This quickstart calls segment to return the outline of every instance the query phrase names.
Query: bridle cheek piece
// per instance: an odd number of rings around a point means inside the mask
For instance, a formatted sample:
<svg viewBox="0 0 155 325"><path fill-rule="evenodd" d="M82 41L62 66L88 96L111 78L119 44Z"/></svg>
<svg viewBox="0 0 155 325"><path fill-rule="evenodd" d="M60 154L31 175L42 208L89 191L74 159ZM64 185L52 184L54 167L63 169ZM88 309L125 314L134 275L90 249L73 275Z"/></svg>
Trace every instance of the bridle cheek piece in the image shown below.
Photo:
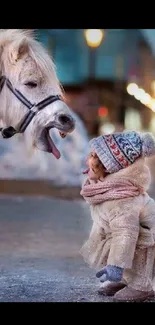
<svg viewBox="0 0 155 325"><path fill-rule="evenodd" d="M10 138L14 135L18 133L24 133L26 129L32 120L35 115L40 111L50 104L58 100L62 100L60 96L59 95L51 96L48 97L36 104L32 104L20 91L13 87L11 82L4 76L3 75L0 79L0 92L1 92L5 84L7 86L9 90L13 93L16 98L26 106L29 110L18 124L16 128L10 126L6 128L0 128L3 138Z"/></svg>

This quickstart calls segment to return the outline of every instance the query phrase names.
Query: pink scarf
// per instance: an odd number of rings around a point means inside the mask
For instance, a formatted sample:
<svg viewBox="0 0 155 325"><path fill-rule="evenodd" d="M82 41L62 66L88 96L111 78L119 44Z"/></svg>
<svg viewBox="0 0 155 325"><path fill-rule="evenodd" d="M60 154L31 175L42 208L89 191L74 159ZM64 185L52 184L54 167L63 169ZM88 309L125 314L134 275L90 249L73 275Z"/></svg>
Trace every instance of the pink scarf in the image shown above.
<svg viewBox="0 0 155 325"><path fill-rule="evenodd" d="M99 181L96 183L90 183L89 179L86 180L84 184L80 193L89 204L94 205L107 201L112 200L120 199L137 196L142 193L144 192L144 191L143 187L138 186L128 179L123 178L121 179L109 180L109 181L105 179L103 182Z"/></svg>

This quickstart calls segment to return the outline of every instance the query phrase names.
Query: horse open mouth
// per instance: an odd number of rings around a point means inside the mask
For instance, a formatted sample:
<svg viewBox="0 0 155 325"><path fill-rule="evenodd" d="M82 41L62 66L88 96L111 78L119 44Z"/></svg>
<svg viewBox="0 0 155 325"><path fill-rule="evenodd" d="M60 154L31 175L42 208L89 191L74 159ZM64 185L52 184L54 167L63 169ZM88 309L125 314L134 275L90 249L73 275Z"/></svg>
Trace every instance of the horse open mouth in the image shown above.
<svg viewBox="0 0 155 325"><path fill-rule="evenodd" d="M39 138L39 142L37 142L37 147L42 150L53 154L58 160L61 156L60 152L54 143L50 135L50 131L51 127L49 128L50 127L43 129L40 137ZM68 132L66 132L58 130L59 133L62 138L65 138Z"/></svg>
<svg viewBox="0 0 155 325"><path fill-rule="evenodd" d="M61 155L52 138L51 137L50 133L50 129L55 128L56 128L62 138L65 138L67 134L73 132L73 131L75 127L75 121L70 115L64 114L57 114L54 121L49 123L45 128L43 128L36 141L35 142L36 147L41 150L47 152L52 153L58 160L61 156Z"/></svg>

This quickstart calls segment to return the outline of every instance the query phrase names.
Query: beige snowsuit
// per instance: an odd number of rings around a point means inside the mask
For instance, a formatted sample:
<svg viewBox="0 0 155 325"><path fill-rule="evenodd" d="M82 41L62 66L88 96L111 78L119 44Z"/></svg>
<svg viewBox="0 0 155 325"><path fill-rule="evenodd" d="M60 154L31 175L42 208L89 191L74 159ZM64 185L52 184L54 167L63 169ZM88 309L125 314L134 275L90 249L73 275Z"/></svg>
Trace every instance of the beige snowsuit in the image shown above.
<svg viewBox="0 0 155 325"><path fill-rule="evenodd" d="M92 229L89 238L80 251L86 262L92 267L99 269L108 264L118 266L124 268L123 278L129 286L137 290L148 291L152 290L152 281L155 274L155 269L154 265L155 257L155 202L146 192L145 193L133 198L122 199L111 201L107 201L103 203L92 206L90 206L93 223ZM112 180L123 177L127 179L132 179L146 190L148 189L150 182L150 174L148 168L145 164L144 159L138 159L134 164L127 168L123 169L116 173L107 176L107 179Z"/></svg>

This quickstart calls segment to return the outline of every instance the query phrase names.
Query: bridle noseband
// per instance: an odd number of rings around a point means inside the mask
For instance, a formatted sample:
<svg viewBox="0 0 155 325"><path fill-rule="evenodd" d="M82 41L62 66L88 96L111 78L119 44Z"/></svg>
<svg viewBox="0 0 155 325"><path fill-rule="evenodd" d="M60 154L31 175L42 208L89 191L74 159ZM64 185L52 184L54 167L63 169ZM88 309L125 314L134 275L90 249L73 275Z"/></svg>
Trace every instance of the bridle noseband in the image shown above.
<svg viewBox="0 0 155 325"><path fill-rule="evenodd" d="M41 110L43 109L50 104L58 100L62 100L60 96L59 95L51 96L48 97L36 104L35 103L33 104L18 90L12 86L11 82L4 76L3 75L0 79L0 92L2 91L4 84L7 86L10 91L14 94L17 99L21 102L29 109L28 113L26 113L20 122L19 122L17 127L15 128L11 126L10 126L6 128L0 128L3 138L10 138L14 135L18 133L24 133L24 132L32 120L35 115Z"/></svg>

